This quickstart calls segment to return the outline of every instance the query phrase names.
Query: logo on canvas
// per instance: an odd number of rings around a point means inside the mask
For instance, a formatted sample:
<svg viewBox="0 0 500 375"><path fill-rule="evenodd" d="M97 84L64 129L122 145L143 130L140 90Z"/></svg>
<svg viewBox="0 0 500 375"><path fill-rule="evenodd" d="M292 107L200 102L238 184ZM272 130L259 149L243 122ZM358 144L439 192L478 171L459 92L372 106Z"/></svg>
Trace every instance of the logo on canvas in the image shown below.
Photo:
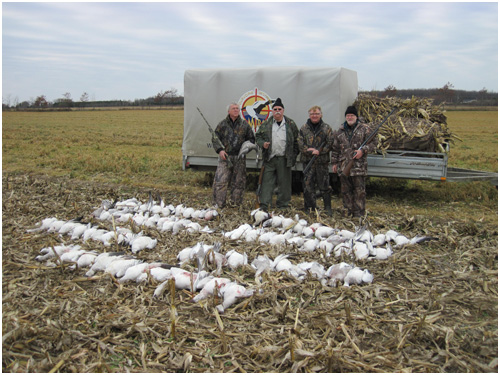
<svg viewBox="0 0 500 375"><path fill-rule="evenodd" d="M268 94L262 91L257 88L253 90L247 92L241 96L238 102L241 109L241 114L243 118L247 121L252 128L256 131L263 121L267 119L271 113L271 106L270 106L273 101Z"/></svg>

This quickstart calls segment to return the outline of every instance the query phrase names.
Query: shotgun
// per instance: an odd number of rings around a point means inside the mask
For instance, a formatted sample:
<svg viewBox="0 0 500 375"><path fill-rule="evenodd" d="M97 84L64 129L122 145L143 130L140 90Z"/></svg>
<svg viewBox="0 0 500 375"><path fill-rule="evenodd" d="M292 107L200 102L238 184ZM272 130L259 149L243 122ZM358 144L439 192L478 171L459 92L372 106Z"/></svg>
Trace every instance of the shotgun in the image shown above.
<svg viewBox="0 0 500 375"><path fill-rule="evenodd" d="M259 208L260 206L260 196L263 178L264 168L265 170L264 162L263 160L263 164L261 168L259 177L257 190L256 193L256 197L255 208Z"/></svg>
<svg viewBox="0 0 500 375"><path fill-rule="evenodd" d="M314 162L319 155L313 155L313 156L306 166L303 170L303 174L305 174L312 166ZM320 145L319 149L319 153L321 153L326 143L326 141Z"/></svg>
<svg viewBox="0 0 500 375"><path fill-rule="evenodd" d="M214 145L216 144L221 146L224 150L224 147L222 143L209 123L199 108L197 106L197 109L200 114L206 123L212 136L212 144ZM227 158L228 166L231 167L232 167L232 163L230 159L229 158L229 154Z"/></svg>
<svg viewBox="0 0 500 375"><path fill-rule="evenodd" d="M359 150L360 150L368 143L373 140L373 139L381 127L394 112L397 108L394 108L384 119L375 129L361 145L358 149ZM355 153L352 159L350 159L348 163L344 169L343 168L342 174L345 176L349 176L355 160L354 158L356 154L357 153Z"/></svg>

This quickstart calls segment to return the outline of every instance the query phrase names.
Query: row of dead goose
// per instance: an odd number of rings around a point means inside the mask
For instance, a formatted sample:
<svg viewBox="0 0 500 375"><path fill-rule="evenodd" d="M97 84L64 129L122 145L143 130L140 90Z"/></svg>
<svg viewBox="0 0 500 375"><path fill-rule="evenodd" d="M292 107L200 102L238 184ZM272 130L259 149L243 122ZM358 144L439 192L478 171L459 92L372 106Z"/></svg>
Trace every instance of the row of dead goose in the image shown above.
<svg viewBox="0 0 500 375"><path fill-rule="evenodd" d="M229 266L232 270L249 265L247 254L231 250L224 254L220 253L220 242L213 245L199 244L181 250L177 257L179 264L174 266L159 262L147 263L124 252L109 252L101 253L85 250L78 245L61 245L42 249L36 259L40 261L56 259L56 263L71 263L73 268L90 268L85 275L89 277L100 271L111 274L121 283L129 281L143 282L149 277L160 283L153 294L160 297L169 280L174 280L176 288L200 292L194 301L199 301L214 293L215 284L218 296L224 301L216 307L222 312L239 298L252 295L254 291L221 276L222 266ZM257 241L273 245L294 246L300 251L311 252L322 249L327 257L333 252L336 257L346 254L355 259L387 259L392 253L391 241L397 247L421 242L430 238L421 236L410 239L390 229L384 234L373 235L365 226L354 232L333 228L317 223L308 225L306 220L296 217L292 219L258 210L251 213L254 224L243 224L233 230L222 233L224 239L240 241ZM195 220L210 220L218 215L216 209L195 210L183 205L167 205L162 202L158 204L151 199L146 205L134 198L121 202L104 201L92 214L100 220L111 220L121 222L124 214L133 214L127 220L133 225L147 227L146 221L133 220L134 215L151 218L158 230L169 230L165 223L178 223L177 229L172 225L171 230L174 234L184 229L192 233L203 231L213 232L207 225L202 231L200 226L195 230L190 224ZM373 276L369 271L344 262L332 265L327 269L317 262L292 263L289 254L280 254L273 260L266 255L260 255L249 264L255 270L256 282L260 283L262 272L284 272L300 281L309 275L318 279L323 285L334 286L340 283L346 286L373 282ZM80 239L84 241L92 240L101 241L106 247L115 242L128 244L134 254L146 248L153 249L158 241L133 230L113 225L114 230L109 231L73 220L67 221L47 217L36 228L27 231L48 231L70 236L72 240ZM185 263L196 259L199 272L191 272L182 268ZM212 263L216 269L210 273L205 270L207 263Z"/></svg>
<svg viewBox="0 0 500 375"><path fill-rule="evenodd" d="M174 281L176 289L186 289L194 292L199 291L198 295L193 298L193 302L198 302L216 293L222 300L221 304L216 306L219 312L223 312L240 298L252 296L255 290L246 287L220 275L223 266L228 266L234 270L240 267L248 266L248 260L245 254L241 254L232 249L224 255L219 252L220 243L208 247L202 243L198 243L190 249L190 255L187 259L178 253L179 265L175 266L159 262L145 262L123 252L111 252L99 253L82 249L80 245L62 245L43 248L36 260L41 261L55 261L54 265L61 263L71 263L70 268L89 268L84 276L91 277L101 272L112 275L120 283L133 282L139 283L148 281L148 276L160 285L155 288L154 297L160 297L167 286L170 279ZM348 286L355 284L369 283L373 282L373 276L368 270L353 266L343 262L332 266L326 270L317 262L303 262L296 265L291 262L288 254L282 254L272 260L266 255L260 255L249 264L255 271L256 280L259 285L262 274L268 272L284 272L300 281L304 280L308 275L317 279L325 286L335 286L338 282ZM182 268L185 263L194 258L198 261L198 272L193 272ZM204 271L206 261L217 263L217 270L213 272Z"/></svg>

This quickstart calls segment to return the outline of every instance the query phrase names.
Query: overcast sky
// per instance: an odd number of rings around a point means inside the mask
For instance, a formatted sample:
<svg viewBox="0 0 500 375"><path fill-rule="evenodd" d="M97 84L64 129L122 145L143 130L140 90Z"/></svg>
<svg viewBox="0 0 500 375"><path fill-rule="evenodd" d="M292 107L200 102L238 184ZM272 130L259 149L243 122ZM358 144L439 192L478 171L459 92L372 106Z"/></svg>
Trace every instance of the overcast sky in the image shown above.
<svg viewBox="0 0 500 375"><path fill-rule="evenodd" d="M286 3L243 2L223 3L152 2L102 3L97 2L13 3L2 2L2 98L20 101L29 100L43 94L51 102L69 92L73 100L78 101L83 93L87 91L90 100L135 99L146 98L174 87L182 95L184 70L203 68L241 68L271 66L344 67L357 71L360 90L382 90L391 84L399 89L424 88L439 88L450 82L457 89L498 91L498 2L366 3L320 2Z"/></svg>

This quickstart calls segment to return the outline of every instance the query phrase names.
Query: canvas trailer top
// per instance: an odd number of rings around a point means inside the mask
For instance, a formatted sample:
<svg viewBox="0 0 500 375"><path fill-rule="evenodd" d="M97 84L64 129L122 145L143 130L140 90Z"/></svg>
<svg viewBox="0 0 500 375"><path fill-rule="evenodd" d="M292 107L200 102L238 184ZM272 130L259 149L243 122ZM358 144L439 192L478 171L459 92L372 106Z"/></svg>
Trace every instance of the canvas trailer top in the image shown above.
<svg viewBox="0 0 500 375"><path fill-rule="evenodd" d="M333 127L338 127L344 120L345 109L355 101L358 91L357 72L344 68L277 67L267 68L221 69L209 69L187 70L184 76L184 130L182 150L184 167L190 167L206 165L216 165L217 155L213 149L211 141L211 134L199 110L214 130L221 120L227 116L227 106L233 102L238 103L241 109L240 115L251 125L254 131L271 115L272 101L281 98L285 109L284 114L294 120L299 128L308 120L308 110L315 105L322 107L323 119ZM255 150L248 155L249 159L255 158Z"/></svg>

